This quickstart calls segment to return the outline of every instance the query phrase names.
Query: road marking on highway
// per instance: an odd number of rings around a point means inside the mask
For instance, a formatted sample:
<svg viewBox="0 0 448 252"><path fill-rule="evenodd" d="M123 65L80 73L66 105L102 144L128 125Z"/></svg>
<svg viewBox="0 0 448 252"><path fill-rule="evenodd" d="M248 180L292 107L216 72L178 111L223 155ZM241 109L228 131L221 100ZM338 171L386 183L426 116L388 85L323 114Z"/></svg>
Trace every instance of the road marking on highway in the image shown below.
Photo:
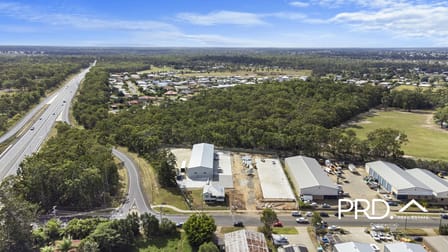
<svg viewBox="0 0 448 252"><path fill-rule="evenodd" d="M52 103L56 98L58 95L58 93L56 94L55 95L51 100L46 103L48 105Z"/></svg>
<svg viewBox="0 0 448 252"><path fill-rule="evenodd" d="M12 146L13 145L9 145L0 155L0 158L2 158L9 150Z"/></svg>

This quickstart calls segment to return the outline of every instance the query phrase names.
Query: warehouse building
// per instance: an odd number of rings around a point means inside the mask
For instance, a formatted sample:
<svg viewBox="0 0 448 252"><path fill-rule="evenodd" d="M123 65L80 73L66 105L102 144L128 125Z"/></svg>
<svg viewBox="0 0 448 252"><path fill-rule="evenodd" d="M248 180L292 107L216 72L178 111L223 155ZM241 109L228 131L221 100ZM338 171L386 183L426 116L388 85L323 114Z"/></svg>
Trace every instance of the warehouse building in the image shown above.
<svg viewBox="0 0 448 252"><path fill-rule="evenodd" d="M214 152L214 145L205 143L201 143L193 145L189 166L187 170L187 175L190 179L203 180L212 180L213 178Z"/></svg>
<svg viewBox="0 0 448 252"><path fill-rule="evenodd" d="M388 162L380 161L376 161L374 162L366 163L365 167L368 174L374 178L378 180L378 184L387 191L393 194L396 198L400 200L417 199L431 199L433 196L432 190L413 176L396 165Z"/></svg>
<svg viewBox="0 0 448 252"><path fill-rule="evenodd" d="M240 230L224 234L225 246L225 251L228 252L267 252L269 251L265 237L263 233L250 231L242 229L244 230Z"/></svg>
<svg viewBox="0 0 448 252"><path fill-rule="evenodd" d="M436 252L446 252L448 247L448 236L426 236L424 237L423 238L423 245L429 250L427 251Z"/></svg>
<svg viewBox="0 0 448 252"><path fill-rule="evenodd" d="M405 171L431 189L435 198L431 203L448 204L448 181L445 180L439 177L430 171L424 169L417 168L411 169Z"/></svg>
<svg viewBox="0 0 448 252"><path fill-rule="evenodd" d="M418 244L410 243L399 242L399 243L386 244L384 247L384 252L426 252L422 245Z"/></svg>
<svg viewBox="0 0 448 252"><path fill-rule="evenodd" d="M335 244L333 248L333 252L376 252L380 251L380 250L370 244L357 242L344 242L346 243L341 243Z"/></svg>
<svg viewBox="0 0 448 252"><path fill-rule="evenodd" d="M317 161L315 159L303 156L293 156L285 159L285 165L291 179L294 184L298 194L302 196L311 196L315 199L334 199L338 197L339 190L336 184L333 183Z"/></svg>

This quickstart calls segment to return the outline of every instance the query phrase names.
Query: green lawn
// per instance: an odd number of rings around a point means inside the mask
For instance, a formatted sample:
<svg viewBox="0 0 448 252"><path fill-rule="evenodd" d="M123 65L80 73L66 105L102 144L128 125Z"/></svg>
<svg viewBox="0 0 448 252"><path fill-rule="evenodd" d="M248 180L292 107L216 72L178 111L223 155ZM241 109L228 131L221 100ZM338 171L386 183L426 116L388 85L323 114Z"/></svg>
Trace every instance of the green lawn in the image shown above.
<svg viewBox="0 0 448 252"><path fill-rule="evenodd" d="M292 227L273 227L273 233L276 234L298 234L298 232L296 228Z"/></svg>
<svg viewBox="0 0 448 252"><path fill-rule="evenodd" d="M220 233L224 234L236 231L243 229L245 228L243 227L221 227L220 232Z"/></svg>
<svg viewBox="0 0 448 252"><path fill-rule="evenodd" d="M448 154L446 150L448 149L448 131L440 129L438 125L433 120L432 115L432 111L416 111L412 112L392 111L377 111L371 116L367 116L351 127L361 139L365 139L368 132L378 128L394 128L402 131L407 135L409 142L402 147L406 155L412 156L417 158L448 161Z"/></svg>
<svg viewBox="0 0 448 252"><path fill-rule="evenodd" d="M181 232L178 236L166 238L167 237L158 237L150 241L139 240L136 245L137 249L136 251L141 252L163 252L167 251L172 252L187 252L194 251L190 245L184 232Z"/></svg>

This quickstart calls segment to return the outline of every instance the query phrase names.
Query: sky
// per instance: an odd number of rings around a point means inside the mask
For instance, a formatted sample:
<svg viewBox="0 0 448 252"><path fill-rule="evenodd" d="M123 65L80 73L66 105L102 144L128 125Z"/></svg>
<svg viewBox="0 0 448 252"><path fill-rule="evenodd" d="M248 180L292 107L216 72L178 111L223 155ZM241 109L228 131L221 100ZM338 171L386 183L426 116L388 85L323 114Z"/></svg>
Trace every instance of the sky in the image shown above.
<svg viewBox="0 0 448 252"><path fill-rule="evenodd" d="M297 48L348 48L352 47L365 48L404 47L448 47L448 1L414 0L237 0L143 0L139 1L103 0L62 0L0 1L0 45L94 46L117 47L260 47Z"/></svg>

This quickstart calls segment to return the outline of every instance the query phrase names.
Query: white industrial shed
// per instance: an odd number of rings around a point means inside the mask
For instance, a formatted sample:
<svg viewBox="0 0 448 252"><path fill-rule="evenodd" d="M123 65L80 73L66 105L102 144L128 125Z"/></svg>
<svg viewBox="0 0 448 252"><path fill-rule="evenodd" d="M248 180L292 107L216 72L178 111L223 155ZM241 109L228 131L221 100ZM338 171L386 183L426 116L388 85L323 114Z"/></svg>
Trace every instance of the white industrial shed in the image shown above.
<svg viewBox="0 0 448 252"><path fill-rule="evenodd" d="M347 242L343 243L339 243L334 245L333 252L376 252L380 250L375 250L370 244L357 242Z"/></svg>
<svg viewBox="0 0 448 252"><path fill-rule="evenodd" d="M435 197L439 199L448 198L448 181L445 180L439 177L430 171L423 169L417 168L413 168L415 169L410 169L405 171L424 184L432 190Z"/></svg>
<svg viewBox="0 0 448 252"><path fill-rule="evenodd" d="M187 176L191 179L198 179L202 180L213 179L213 175L214 153L214 145L205 143L202 143L193 145L189 166L187 170Z"/></svg>
<svg viewBox="0 0 448 252"><path fill-rule="evenodd" d="M386 190L396 196L397 199L403 200L415 198L418 199L428 199L432 197L432 190L427 186L411 175L396 165L388 162L380 161L376 161L374 162L366 163L365 167L368 174L374 178L378 180L379 185L380 185Z"/></svg>
<svg viewBox="0 0 448 252"><path fill-rule="evenodd" d="M384 247L384 252L426 252L426 251L423 246L419 244L409 243L400 242L398 243L386 244Z"/></svg>
<svg viewBox="0 0 448 252"><path fill-rule="evenodd" d="M228 252L267 252L269 251L265 237L263 233L246 230L242 229L244 230L240 230L224 234L225 246L225 251Z"/></svg>
<svg viewBox="0 0 448 252"><path fill-rule="evenodd" d="M297 191L299 195L309 195L313 196L313 198L317 199L338 198L338 187L332 182L328 176L321 167L319 163L315 159L303 156L293 156L285 159L285 165L291 179L294 184Z"/></svg>

